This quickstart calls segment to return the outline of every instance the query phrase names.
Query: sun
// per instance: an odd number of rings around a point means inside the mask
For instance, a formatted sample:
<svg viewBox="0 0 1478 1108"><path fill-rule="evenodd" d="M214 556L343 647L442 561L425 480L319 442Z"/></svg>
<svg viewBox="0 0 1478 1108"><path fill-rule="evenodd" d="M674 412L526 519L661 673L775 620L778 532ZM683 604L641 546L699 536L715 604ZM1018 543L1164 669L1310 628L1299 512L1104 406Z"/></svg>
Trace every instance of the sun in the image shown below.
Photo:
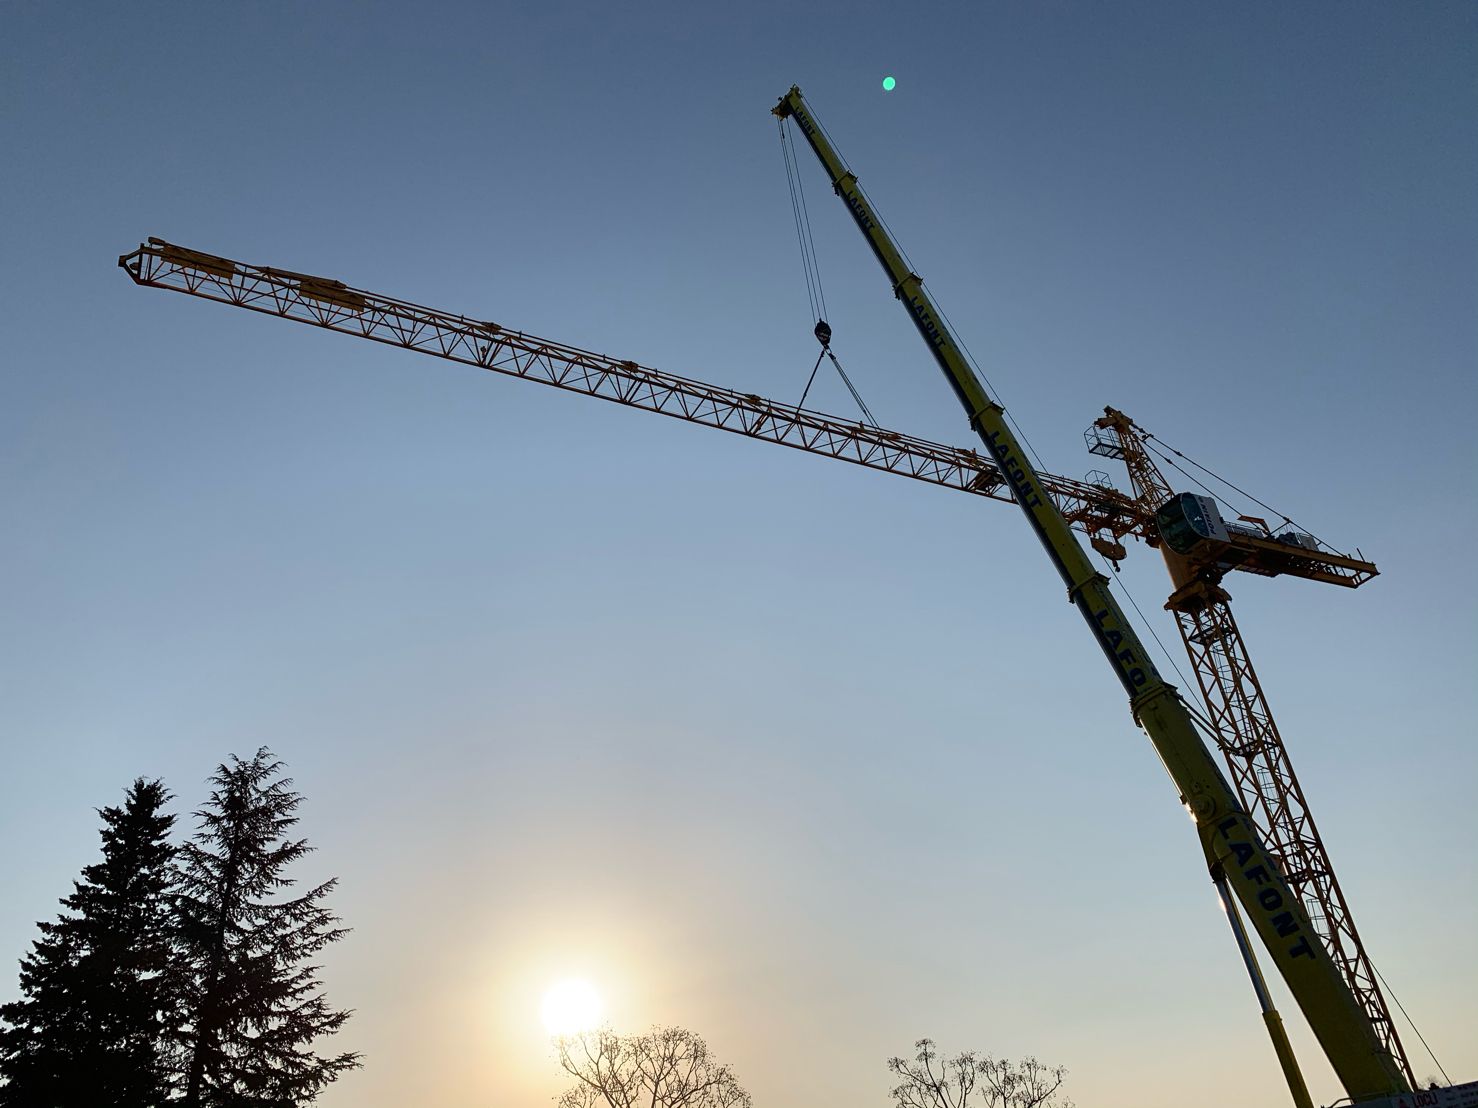
<svg viewBox="0 0 1478 1108"><path fill-rule="evenodd" d="M591 983L582 979L568 979L555 984L546 991L541 1004L541 1018L546 1029L550 1034L560 1036L578 1034L598 1027L602 1011L601 996Z"/></svg>

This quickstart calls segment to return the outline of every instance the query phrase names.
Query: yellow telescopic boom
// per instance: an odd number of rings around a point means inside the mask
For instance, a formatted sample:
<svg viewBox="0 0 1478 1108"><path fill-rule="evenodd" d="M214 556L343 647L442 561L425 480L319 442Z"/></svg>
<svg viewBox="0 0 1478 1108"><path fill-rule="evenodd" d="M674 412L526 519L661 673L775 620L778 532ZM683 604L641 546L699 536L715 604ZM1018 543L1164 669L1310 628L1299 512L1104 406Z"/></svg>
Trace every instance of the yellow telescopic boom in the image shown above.
<svg viewBox="0 0 1478 1108"><path fill-rule="evenodd" d="M902 302L965 409L970 423L1007 479L1017 502L1066 584L1070 601L1078 608L1128 694L1133 715L1149 736L1193 818L1210 872L1222 871L1299 1005L1349 1096L1357 1101L1410 1091L1401 1067L1384 1046L1315 933L1312 924L1202 740L1175 688L1163 681L1111 593L1106 577L1096 571L1032 468L1006 422L1003 408L988 394L915 273L909 270L873 207L809 110L798 87L792 87L773 110L778 117L795 120L891 281L895 296Z"/></svg>

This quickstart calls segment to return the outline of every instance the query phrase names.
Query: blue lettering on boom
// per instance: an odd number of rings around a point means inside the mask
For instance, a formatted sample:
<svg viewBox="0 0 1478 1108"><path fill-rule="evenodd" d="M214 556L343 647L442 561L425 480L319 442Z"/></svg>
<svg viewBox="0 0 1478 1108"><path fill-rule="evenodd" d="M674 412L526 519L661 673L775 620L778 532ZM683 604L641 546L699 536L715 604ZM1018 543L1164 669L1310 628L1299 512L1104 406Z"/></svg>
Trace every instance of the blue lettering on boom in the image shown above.
<svg viewBox="0 0 1478 1108"><path fill-rule="evenodd" d="M877 226L872 219L863 199L857 191L853 189L843 193L843 198L864 232L872 230Z"/></svg>
<svg viewBox="0 0 1478 1108"><path fill-rule="evenodd" d="M1258 887L1256 902L1266 916L1268 924L1280 938L1292 938L1298 936L1297 941L1287 946L1286 951L1289 957L1315 957L1310 941L1291 911L1278 911L1284 907L1284 898L1281 891L1269 884L1273 875L1266 865L1259 863L1243 869L1243 877ZM1242 820L1234 816L1217 823L1217 829L1235 856L1239 865L1243 865L1257 854L1256 846L1242 838ZM1238 839L1231 838L1234 831L1239 833Z"/></svg>

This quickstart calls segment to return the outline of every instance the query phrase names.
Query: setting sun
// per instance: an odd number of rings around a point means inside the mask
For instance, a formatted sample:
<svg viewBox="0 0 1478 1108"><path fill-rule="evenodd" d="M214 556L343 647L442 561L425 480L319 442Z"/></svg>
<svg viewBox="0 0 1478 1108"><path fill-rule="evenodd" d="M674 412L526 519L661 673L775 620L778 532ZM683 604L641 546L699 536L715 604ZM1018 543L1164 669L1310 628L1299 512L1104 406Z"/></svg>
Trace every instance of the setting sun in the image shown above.
<svg viewBox="0 0 1478 1108"><path fill-rule="evenodd" d="M592 983L582 979L569 979L555 984L545 993L541 1006L541 1017L546 1030L553 1035L572 1035L596 1028L602 1013L602 1001Z"/></svg>

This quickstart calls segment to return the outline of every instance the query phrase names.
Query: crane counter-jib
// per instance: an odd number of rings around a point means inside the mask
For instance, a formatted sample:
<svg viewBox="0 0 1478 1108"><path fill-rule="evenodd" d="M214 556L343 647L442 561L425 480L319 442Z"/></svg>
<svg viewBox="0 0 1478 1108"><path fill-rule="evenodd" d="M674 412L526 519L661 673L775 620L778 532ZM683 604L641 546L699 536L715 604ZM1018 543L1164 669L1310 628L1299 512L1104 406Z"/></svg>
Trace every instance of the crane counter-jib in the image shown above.
<svg viewBox="0 0 1478 1108"><path fill-rule="evenodd" d="M889 279L893 289L962 404L970 425L1014 491L1014 498L1065 583L1070 601L1077 607L1130 698L1131 712L1150 738L1192 816L1210 869L1223 872L1303 1013L1348 1094L1356 1101L1408 1091L1409 1086L1398 1062L1387 1051L1316 934L1310 920L1201 737L1177 691L1163 681L1109 588L1107 579L1094 568L1028 460L1005 419L1003 408L990 396L918 276L910 270L868 198L827 137L795 86L775 106L774 113L797 124Z"/></svg>

